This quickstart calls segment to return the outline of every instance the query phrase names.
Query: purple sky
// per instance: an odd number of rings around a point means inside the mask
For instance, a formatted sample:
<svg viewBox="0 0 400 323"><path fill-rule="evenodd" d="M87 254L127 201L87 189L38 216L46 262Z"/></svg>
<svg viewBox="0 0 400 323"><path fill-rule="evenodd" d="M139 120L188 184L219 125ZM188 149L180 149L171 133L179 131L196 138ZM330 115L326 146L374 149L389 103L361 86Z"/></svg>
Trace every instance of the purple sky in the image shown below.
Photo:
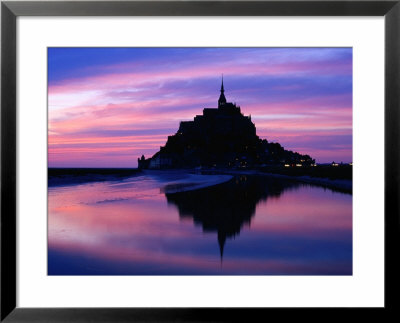
<svg viewBox="0 0 400 323"><path fill-rule="evenodd" d="M280 143L287 149L310 155L319 163L337 161L352 162L352 48L48 48L49 139L49 167L137 167L137 158L143 154L148 157L154 154L178 128L180 120L191 120L205 108L217 108L222 72L224 75L225 95L228 101L238 103L245 115L250 115L261 138Z"/></svg>

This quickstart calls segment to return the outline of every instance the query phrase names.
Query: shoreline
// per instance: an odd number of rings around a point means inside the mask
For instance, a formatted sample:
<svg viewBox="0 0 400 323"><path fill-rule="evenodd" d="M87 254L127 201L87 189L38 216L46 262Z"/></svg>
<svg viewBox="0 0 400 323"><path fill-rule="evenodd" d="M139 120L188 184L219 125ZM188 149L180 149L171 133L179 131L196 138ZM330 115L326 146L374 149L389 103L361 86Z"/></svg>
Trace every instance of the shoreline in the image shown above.
<svg viewBox="0 0 400 323"><path fill-rule="evenodd" d="M291 179L305 183L313 184L315 185L327 187L353 194L352 193L352 181L350 180L338 180L340 179L335 180L327 178L314 177L306 176L292 176L279 174L269 173L262 173L268 176L278 178Z"/></svg>
<svg viewBox="0 0 400 323"><path fill-rule="evenodd" d="M297 181L301 182L325 187L352 194L352 180L342 179L333 179L318 177L313 177L305 175L301 176L294 176L279 174L274 173L262 172L255 170L227 170L223 171L209 170L204 170L205 173L240 175L247 175L266 176L276 178L280 178L284 179Z"/></svg>
<svg viewBox="0 0 400 323"><path fill-rule="evenodd" d="M211 169L184 169L162 170L119 169L86 169L78 168L76 169L70 168L68 169L49 169L48 187L71 185L76 185L91 182L113 181L141 174L166 174L168 173L202 175L206 176L211 175L215 176L220 175L242 175L265 176L290 180L321 186L347 193L352 194L352 180L346 179L332 179L324 177L312 177L307 175L295 176L268 172L264 172L257 170L233 170L227 169L223 170ZM171 183L171 187L167 188L168 193L173 193L174 191L191 190L203 188L222 183L216 180L212 185L207 185L194 181L193 187L189 188L190 184L186 181L179 183L179 179L176 183Z"/></svg>
<svg viewBox="0 0 400 323"><path fill-rule="evenodd" d="M48 168L48 176L47 180L48 188L55 187L77 185L100 182L109 181L116 181L127 178L132 176L136 176L142 172L138 169L122 168Z"/></svg>
<svg viewBox="0 0 400 323"><path fill-rule="evenodd" d="M161 192L167 194L172 194L185 192L207 188L222 184L230 181L233 177L232 175L220 174L211 175L195 174L189 173L191 176L182 180L173 181L168 183L161 187Z"/></svg>

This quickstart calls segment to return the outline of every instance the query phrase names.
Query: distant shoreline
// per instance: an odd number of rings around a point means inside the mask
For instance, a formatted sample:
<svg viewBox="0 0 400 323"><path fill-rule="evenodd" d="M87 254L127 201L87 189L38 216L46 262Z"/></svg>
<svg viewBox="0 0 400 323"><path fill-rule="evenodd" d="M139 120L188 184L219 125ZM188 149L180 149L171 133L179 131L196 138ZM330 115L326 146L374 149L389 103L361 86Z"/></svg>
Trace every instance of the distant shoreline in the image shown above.
<svg viewBox="0 0 400 323"><path fill-rule="evenodd" d="M85 174L89 173L88 172L92 173L101 174L114 174L129 173L141 171L137 168L104 168L82 167L75 167L77 168L69 167L64 168L58 167L49 167L48 169L49 175L55 176L58 175L74 175L78 173Z"/></svg>
<svg viewBox="0 0 400 323"><path fill-rule="evenodd" d="M141 170L134 168L48 168L48 187L64 186L71 185L77 185L87 183L96 182L111 181L115 181L132 176L139 174Z"/></svg>

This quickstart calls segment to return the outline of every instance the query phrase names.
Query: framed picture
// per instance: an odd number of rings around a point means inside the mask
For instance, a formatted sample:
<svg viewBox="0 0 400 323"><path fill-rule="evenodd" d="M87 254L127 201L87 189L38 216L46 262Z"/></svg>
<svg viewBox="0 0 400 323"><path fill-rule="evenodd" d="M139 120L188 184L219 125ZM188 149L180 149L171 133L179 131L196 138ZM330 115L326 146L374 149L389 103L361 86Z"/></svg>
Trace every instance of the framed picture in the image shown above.
<svg viewBox="0 0 400 323"><path fill-rule="evenodd" d="M399 159L399 1L209 1L41 2L3 1L2 5L1 218L1 320L6 322L29 321L79 322L90 321L241 321L290 307L289 315L307 313L311 309L375 308L376 317L396 311L399 236L398 183Z"/></svg>

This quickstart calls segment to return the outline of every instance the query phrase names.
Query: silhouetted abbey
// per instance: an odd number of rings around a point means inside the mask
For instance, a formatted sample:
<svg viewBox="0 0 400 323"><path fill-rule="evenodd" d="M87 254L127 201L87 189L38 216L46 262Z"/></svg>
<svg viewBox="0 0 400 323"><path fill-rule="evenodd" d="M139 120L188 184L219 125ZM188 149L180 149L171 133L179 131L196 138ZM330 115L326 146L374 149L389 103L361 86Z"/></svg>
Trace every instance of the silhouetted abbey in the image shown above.
<svg viewBox="0 0 400 323"><path fill-rule="evenodd" d="M176 134L168 137L167 143L154 155L146 160L143 155L138 161L138 167L144 169L192 168L196 167L241 168L249 168L257 166L272 164L299 164L308 165L314 163L310 156L300 154L285 150L279 143L270 143L264 139L260 139L256 133L256 128L250 117L244 116L241 112L240 107L226 101L224 87L222 79L220 96L218 102L218 108L205 108L202 115L197 115L193 121L182 121Z"/></svg>

